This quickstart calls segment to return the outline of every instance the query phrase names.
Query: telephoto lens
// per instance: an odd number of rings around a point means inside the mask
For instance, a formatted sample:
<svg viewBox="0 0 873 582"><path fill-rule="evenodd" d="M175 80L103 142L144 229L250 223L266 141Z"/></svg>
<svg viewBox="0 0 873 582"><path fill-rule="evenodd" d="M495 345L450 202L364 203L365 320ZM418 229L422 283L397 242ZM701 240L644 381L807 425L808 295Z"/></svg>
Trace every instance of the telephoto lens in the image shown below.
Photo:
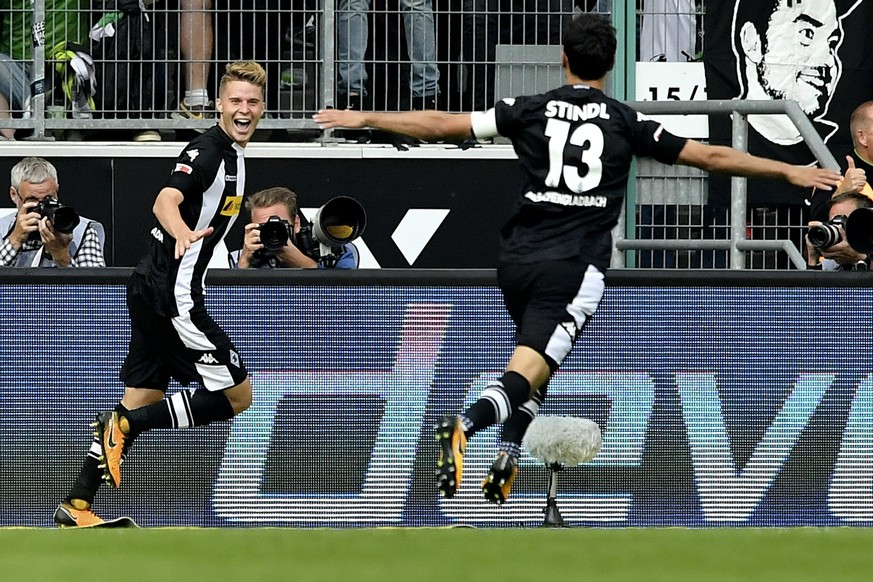
<svg viewBox="0 0 873 582"><path fill-rule="evenodd" d="M807 235L810 242L815 248L822 249L830 247L838 243L843 239L838 225L831 222L813 226L809 228Z"/></svg>

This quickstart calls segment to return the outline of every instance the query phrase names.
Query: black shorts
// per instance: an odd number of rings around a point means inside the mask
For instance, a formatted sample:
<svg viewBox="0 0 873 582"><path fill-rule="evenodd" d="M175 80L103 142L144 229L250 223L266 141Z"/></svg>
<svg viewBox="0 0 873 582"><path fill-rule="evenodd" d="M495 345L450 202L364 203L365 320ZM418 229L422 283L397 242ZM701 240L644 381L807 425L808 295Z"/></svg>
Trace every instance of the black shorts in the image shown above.
<svg viewBox="0 0 873 582"><path fill-rule="evenodd" d="M498 280L508 312L516 325L517 334L516 343L534 349L545 357L554 372L570 352L579 334L597 309L604 293L604 274L593 265L573 259L526 264L501 262L497 269Z"/></svg>
<svg viewBox="0 0 873 582"><path fill-rule="evenodd" d="M127 387L167 390L170 379L174 378L184 386L197 381L209 391L219 391L238 385L247 378L248 373L233 343L207 312L204 305L196 304L186 315L171 317L157 315L149 301L136 291L129 288L127 296L128 309L131 325L131 336L128 353L119 376Z"/></svg>

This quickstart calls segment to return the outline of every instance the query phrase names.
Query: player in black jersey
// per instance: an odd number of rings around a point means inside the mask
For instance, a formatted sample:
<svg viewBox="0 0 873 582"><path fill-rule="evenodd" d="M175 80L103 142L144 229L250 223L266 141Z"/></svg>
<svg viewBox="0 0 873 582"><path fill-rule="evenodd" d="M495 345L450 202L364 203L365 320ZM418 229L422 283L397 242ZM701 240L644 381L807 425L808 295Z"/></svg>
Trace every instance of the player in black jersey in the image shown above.
<svg viewBox="0 0 873 582"><path fill-rule="evenodd" d="M647 156L668 164L680 163L711 171L754 177L779 178L801 186L835 187L841 177L835 171L787 164L742 153L732 148L706 145L672 135L659 125L603 93L605 75L614 65L617 35L609 20L595 14L581 14L565 30L562 61L567 84L544 94L504 100L486 112L455 114L433 111L386 113L322 110L313 117L322 129L368 127L406 134L424 140L489 138L500 135L510 138L526 176L512 215L502 230L497 274L506 307L517 327L516 347L501 378L483 390L479 399L463 415L443 417L436 426L440 449L437 472L437 485L445 497L452 497L460 484L466 438L496 422L504 423L501 449L482 485L484 496L495 503L505 502L515 477L523 434L544 399L546 383L571 350L580 333L595 313L604 291L604 276L612 249L611 230L617 223L625 195L632 156Z"/></svg>
<svg viewBox="0 0 873 582"><path fill-rule="evenodd" d="M120 463L138 434L156 428L189 428L232 418L250 406L253 394L247 371L233 343L205 310L202 282L215 247L221 242L238 216L243 202L246 176L243 152L264 112L265 71L255 62L229 63L222 78L216 103L220 122L188 144L178 158L165 187L159 193L152 209L156 217L148 252L133 272L127 287L127 302L131 325L131 339L120 377L126 387L123 397L114 410L97 414L95 438L74 485L55 513L56 524L63 526L97 525L103 521L90 510L102 477L111 488L121 484ZM172 377L186 386L195 381L203 387L195 390L184 390L164 398Z"/></svg>

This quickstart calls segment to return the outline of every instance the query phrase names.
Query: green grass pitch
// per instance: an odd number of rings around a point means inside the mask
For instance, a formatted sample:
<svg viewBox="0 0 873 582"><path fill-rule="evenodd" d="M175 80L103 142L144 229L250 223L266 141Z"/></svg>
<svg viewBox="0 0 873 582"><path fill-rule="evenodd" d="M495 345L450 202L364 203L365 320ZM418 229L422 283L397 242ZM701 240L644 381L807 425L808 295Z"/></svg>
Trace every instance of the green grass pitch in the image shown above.
<svg viewBox="0 0 873 582"><path fill-rule="evenodd" d="M709 582L726 581L844 581L873 579L873 528L781 528L517 529L429 528L325 529L276 528L71 530L15 528L0 530L0 581L61 581L65 582L109 580L115 582L200 581L380 581L498 582L631 581Z"/></svg>

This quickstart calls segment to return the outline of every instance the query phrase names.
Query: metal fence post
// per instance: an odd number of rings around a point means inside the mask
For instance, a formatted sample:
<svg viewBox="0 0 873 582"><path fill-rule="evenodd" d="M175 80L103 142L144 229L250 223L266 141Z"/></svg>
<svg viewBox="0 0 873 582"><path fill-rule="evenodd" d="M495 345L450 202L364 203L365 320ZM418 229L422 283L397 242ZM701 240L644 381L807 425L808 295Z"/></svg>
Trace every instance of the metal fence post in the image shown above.
<svg viewBox="0 0 873 582"><path fill-rule="evenodd" d="M34 122L34 132L32 136L26 139L37 140L53 140L54 138L46 135L45 118L45 97L46 93L45 68L45 35L46 31L45 14L45 0L31 0L32 9L31 28L32 49L31 53L32 61L32 79L30 89L31 97L30 104L31 112Z"/></svg>
<svg viewBox="0 0 873 582"><path fill-rule="evenodd" d="M746 266L744 252L739 249L737 243L745 239L745 234L747 218L747 178L734 175L731 179L731 202L730 235L731 239L730 252L730 269L742 269ZM731 114L732 122L732 148L744 153L748 151L748 126L746 116L735 111Z"/></svg>

